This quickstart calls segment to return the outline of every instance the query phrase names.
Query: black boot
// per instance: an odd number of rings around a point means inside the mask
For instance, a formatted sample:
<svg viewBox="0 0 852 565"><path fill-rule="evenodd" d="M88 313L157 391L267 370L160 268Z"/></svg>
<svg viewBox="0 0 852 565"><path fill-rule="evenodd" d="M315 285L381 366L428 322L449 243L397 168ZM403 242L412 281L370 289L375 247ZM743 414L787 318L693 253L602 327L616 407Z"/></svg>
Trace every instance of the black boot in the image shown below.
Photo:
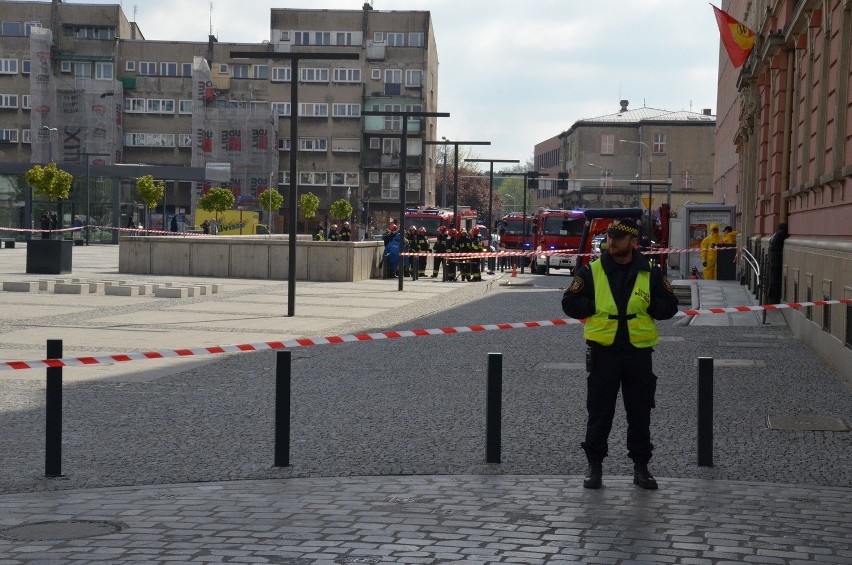
<svg viewBox="0 0 852 565"><path fill-rule="evenodd" d="M602 463L591 463L590 461L586 475L583 482L583 487L587 489L599 489L602 484Z"/></svg>
<svg viewBox="0 0 852 565"><path fill-rule="evenodd" d="M651 474L648 468L647 464L634 464L634 478L633 483L643 489L650 490L654 490L658 489L658 485L655 479Z"/></svg>

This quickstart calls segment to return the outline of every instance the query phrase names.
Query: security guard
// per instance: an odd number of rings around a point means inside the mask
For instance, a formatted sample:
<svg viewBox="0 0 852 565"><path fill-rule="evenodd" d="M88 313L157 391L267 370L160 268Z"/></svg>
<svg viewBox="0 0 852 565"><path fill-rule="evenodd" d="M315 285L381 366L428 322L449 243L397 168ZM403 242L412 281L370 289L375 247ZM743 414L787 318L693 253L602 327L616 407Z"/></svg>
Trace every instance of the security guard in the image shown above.
<svg viewBox="0 0 852 565"><path fill-rule="evenodd" d="M652 371L652 348L659 342L655 320L670 319L677 311L678 301L669 283L658 267L652 267L648 259L637 250L640 234L636 219L614 219L607 231L607 246L600 258L579 269L571 286L563 295L562 308L567 315L579 319L585 318L584 337L587 343L587 402L588 418L585 439L582 446L590 463L583 487L593 489L600 488L602 480L602 461L608 454L608 438L615 412L618 393L621 388L627 419L627 452L634 464L634 484L644 489L657 489L657 482L648 470L653 448L650 438L650 417L654 402L657 378Z"/></svg>
<svg viewBox="0 0 852 565"><path fill-rule="evenodd" d="M449 240L448 231L447 227L443 225L439 227L439 232L435 243L433 246L433 253L434 253L432 278L437 278L439 269L444 260L441 254L447 253Z"/></svg>

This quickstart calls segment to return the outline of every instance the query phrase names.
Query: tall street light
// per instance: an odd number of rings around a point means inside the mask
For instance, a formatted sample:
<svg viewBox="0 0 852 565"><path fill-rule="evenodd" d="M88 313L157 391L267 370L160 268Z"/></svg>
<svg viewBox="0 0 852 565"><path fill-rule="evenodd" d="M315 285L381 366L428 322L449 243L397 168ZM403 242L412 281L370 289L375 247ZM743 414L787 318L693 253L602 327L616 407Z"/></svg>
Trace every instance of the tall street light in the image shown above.
<svg viewBox="0 0 852 565"><path fill-rule="evenodd" d="M446 138L442 138L442 141L432 141L430 140L424 141L424 144L433 144L454 145L454 202L453 207L454 213L454 217L453 221L455 226L459 222L458 205L458 191L459 145L491 145L491 141L451 141Z"/></svg>
<svg viewBox="0 0 852 565"><path fill-rule="evenodd" d="M610 173L609 169L606 169L599 165L592 163L587 163L588 165L599 169L602 173L604 177L601 200L602 204L605 204L607 184L609 179Z"/></svg>
<svg viewBox="0 0 852 565"><path fill-rule="evenodd" d="M298 108L299 61L303 59L314 60L359 60L360 56L355 52L328 52L314 53L302 52L298 53L254 52L231 51L229 57L234 58L278 60L289 60L291 64L291 88L290 137L291 141L290 156L290 191L288 199L289 212L288 269L288 317L295 317L296 283L296 226L298 218L297 207L298 203L297 196L298 185L297 170L297 157L299 145L298 138Z"/></svg>
<svg viewBox="0 0 852 565"><path fill-rule="evenodd" d="M487 162L490 164L489 183L489 199L488 218L489 240L489 249L493 243L493 231L494 227L493 214L493 189L494 167L494 162L505 163L520 163L520 160L502 159L465 159L465 162Z"/></svg>
<svg viewBox="0 0 852 565"><path fill-rule="evenodd" d="M433 117L449 117L450 113L442 112L414 111L363 111L362 115L367 116L402 117L402 130L400 148L400 180L399 184L400 200L399 223L400 243L400 251L402 251L402 245L405 232L405 220L407 177L407 160L408 122L410 118ZM403 270L401 264L399 268L400 274L398 281L398 290L403 291ZM402 256L399 261L403 261Z"/></svg>

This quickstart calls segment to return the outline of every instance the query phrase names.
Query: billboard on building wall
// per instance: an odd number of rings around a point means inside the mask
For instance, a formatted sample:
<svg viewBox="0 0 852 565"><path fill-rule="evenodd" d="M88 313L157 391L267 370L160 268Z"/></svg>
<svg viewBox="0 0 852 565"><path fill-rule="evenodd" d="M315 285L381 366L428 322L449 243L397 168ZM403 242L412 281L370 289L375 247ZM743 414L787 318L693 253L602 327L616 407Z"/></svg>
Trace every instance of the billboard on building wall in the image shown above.
<svg viewBox="0 0 852 565"><path fill-rule="evenodd" d="M114 164L121 161L123 142L122 120L123 102L123 85L116 80L97 80L93 79L95 60L69 61L56 60L51 48L52 32L48 29L33 27L30 36L31 71L30 75L31 133L31 163L44 163L52 160L58 163L71 163ZM67 76L54 73L64 63L71 65L88 65L88 72L78 77L74 66Z"/></svg>
<svg viewBox="0 0 852 565"><path fill-rule="evenodd" d="M236 196L254 197L268 187L270 177L278 168L277 133L278 117L274 115L268 103L254 106L250 103L231 100L228 91L215 89L208 63L203 57L195 57L193 62L192 167L205 167L207 172L205 181L196 183L192 199L193 213L197 204L197 200L213 186L228 186ZM225 165L230 165L229 176L224 177Z"/></svg>

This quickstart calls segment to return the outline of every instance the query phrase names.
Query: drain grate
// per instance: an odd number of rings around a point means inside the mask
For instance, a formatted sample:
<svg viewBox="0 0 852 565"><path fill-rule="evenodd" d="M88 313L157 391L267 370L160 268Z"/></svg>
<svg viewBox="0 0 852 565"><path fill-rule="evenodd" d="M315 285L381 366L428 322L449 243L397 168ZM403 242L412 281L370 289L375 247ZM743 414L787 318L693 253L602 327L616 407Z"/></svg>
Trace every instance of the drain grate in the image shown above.
<svg viewBox="0 0 852 565"><path fill-rule="evenodd" d="M768 417L768 425L769 429L785 430L808 431L823 431L846 432L851 428L841 419L836 417L812 415L806 416L780 416L776 415Z"/></svg>
<svg viewBox="0 0 852 565"><path fill-rule="evenodd" d="M0 530L0 537L13 540L22 541L67 540L98 536L116 533L127 527L125 523L110 521L78 520L69 520L65 521L58 521L25 523Z"/></svg>

